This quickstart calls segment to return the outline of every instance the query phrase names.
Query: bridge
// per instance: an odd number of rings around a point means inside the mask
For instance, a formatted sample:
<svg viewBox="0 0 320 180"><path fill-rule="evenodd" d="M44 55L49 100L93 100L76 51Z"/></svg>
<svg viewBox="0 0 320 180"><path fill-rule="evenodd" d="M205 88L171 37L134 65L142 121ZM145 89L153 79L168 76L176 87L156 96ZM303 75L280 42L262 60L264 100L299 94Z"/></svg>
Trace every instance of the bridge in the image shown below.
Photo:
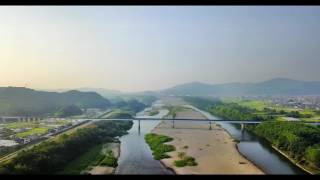
<svg viewBox="0 0 320 180"><path fill-rule="evenodd" d="M245 124L258 124L266 121L246 120L230 120L210 119L201 119L181 118L174 119L170 118L148 118L140 117L142 118L137 117L133 118L90 118L76 119L79 120L84 120L99 121L103 120L114 121L131 121L135 120L138 121L138 128L140 132L140 121L171 121L172 123L172 128L175 128L175 122L183 121L202 122L208 122L209 128L209 130L212 130L212 123L215 122L226 122L236 124L240 124L241 126L241 130L243 130ZM320 123L314 122L303 122L306 124L320 125ZM300 122L298 121L288 121L291 122Z"/></svg>
<svg viewBox="0 0 320 180"><path fill-rule="evenodd" d="M0 116L0 123L3 122L7 122L7 120L14 120L22 122L38 122L44 119L55 119L59 120L59 119L80 120L99 121L103 120L114 121L131 121L135 120L138 121L138 127L140 131L140 122L143 121L171 121L172 123L172 128L176 127L175 126L175 122L183 121L187 121L192 122L190 121L197 122L208 122L209 128L210 131L212 129L211 125L215 122L226 122L234 124L240 124L242 129L244 129L243 128L245 124L258 124L266 121L248 120L240 120L210 119L202 119L182 118L174 118L176 119L168 118L148 118L144 117L124 118L53 118L47 117L49 118L39 117L23 117L19 116L11 117ZM303 122L306 124L320 125L320 123L318 122ZM290 122L301 122L299 121L287 121Z"/></svg>

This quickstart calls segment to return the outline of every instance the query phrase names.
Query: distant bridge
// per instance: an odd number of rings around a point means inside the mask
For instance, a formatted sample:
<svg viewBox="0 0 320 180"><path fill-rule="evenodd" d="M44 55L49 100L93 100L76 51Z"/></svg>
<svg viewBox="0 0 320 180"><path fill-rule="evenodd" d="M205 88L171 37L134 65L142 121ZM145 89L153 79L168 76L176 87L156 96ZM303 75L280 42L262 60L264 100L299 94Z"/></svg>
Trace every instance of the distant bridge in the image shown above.
<svg viewBox="0 0 320 180"><path fill-rule="evenodd" d="M240 124L241 126L241 130L243 130L245 124L258 124L266 121L246 120L229 120L209 119L201 119L181 118L174 119L166 118L146 118L140 117L142 118L136 117L134 118L89 118L77 119L80 120L90 120L95 121L99 120L118 121L130 121L134 120L138 121L138 125L139 131L140 133L140 121L171 121L172 123L172 128L175 128L175 121L183 121L202 122L208 122L209 128L210 131L212 128L211 124L213 123L211 122L226 122L236 124ZM320 125L320 123L312 122L303 122L306 124ZM290 122L301 122L299 121L287 121Z"/></svg>
<svg viewBox="0 0 320 180"><path fill-rule="evenodd" d="M183 121L204 122L208 122L210 131L212 129L210 125L214 122L226 122L234 124L241 124L242 129L245 124L258 124L267 121L247 120L230 120L210 119L202 119L182 118L178 118L174 119L170 118L147 118L143 117L139 118L140 117L128 118L53 118L47 117L49 118L39 117L31 117L11 116L13 117L6 116L2 116L4 117L0 117L0 122L5 122L8 120L14 119L19 121L22 122L37 122L43 119L55 119L60 120L58 119L85 120L98 121L102 120L113 121L130 121L134 120L138 121L139 125L139 130L140 128L140 121L172 121L172 125L173 129L175 126L175 122ZM320 125L320 123L314 122L304 122L306 124ZM303 121L286 121L289 122L301 122Z"/></svg>

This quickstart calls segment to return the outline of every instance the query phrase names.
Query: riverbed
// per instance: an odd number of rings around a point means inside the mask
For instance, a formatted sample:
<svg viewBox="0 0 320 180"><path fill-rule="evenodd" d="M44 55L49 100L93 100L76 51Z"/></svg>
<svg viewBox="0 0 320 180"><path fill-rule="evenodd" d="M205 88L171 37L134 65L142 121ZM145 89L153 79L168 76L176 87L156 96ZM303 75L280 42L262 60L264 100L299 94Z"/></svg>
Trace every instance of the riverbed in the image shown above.
<svg viewBox="0 0 320 180"><path fill-rule="evenodd" d="M116 170L116 174L174 174L171 170L167 169L160 161L154 160L150 149L144 139L144 135L150 132L160 123L157 121L140 121L140 132L138 121L134 121L133 127L130 129L128 134L120 138L121 144L121 150L120 157L118 161L118 166ZM256 165L267 174L306 174L305 172L296 166L282 155L272 148L269 143L246 130L241 130L240 125L223 122L218 122L234 139L241 141L237 145L239 152L243 155L250 161ZM152 116L146 116L144 111L137 114L137 117L164 117L169 111L162 109L159 114ZM207 112L201 110L189 105L186 106L200 112L209 119L220 119ZM159 105L159 102L155 103Z"/></svg>
<svg viewBox="0 0 320 180"><path fill-rule="evenodd" d="M241 125L224 122L219 122L220 125L235 139L241 142L237 144L239 152L256 165L260 168L267 174L306 174L306 172L302 170L295 165L290 161L278 152L272 148L269 142L267 142L263 139L258 137L252 133L246 130L241 130ZM209 113L189 105L186 106L189 107L200 112L209 119L220 119L214 116Z"/></svg>
<svg viewBox="0 0 320 180"><path fill-rule="evenodd" d="M174 174L173 172L162 165L160 161L154 160L153 157L152 152L149 147L146 143L144 139L145 134L149 133L160 121L140 121L140 131L139 128L139 122L134 120L134 123L128 134L120 138L121 145L120 150L120 157L118 161L118 166L116 170L115 174ZM163 117L168 114L168 110L164 109L160 109L158 114L154 116L149 116L145 115L145 111L138 113L136 117L140 117L149 118L147 117L159 118ZM157 101L154 106L158 107L161 102Z"/></svg>

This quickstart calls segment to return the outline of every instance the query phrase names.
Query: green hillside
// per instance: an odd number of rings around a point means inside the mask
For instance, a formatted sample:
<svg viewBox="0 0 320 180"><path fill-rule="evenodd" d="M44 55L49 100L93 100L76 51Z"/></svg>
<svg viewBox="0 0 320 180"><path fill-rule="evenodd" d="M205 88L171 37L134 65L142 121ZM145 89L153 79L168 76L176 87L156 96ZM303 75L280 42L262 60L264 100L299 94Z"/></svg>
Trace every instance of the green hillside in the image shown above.
<svg viewBox="0 0 320 180"><path fill-rule="evenodd" d="M110 106L110 102L104 98L100 95L94 92L89 92L71 91L60 93L55 92L37 91L30 89L26 88L14 87L7 87L5 88L0 88L0 115L42 115L55 112L56 111L63 107L75 105L81 108L106 108Z"/></svg>

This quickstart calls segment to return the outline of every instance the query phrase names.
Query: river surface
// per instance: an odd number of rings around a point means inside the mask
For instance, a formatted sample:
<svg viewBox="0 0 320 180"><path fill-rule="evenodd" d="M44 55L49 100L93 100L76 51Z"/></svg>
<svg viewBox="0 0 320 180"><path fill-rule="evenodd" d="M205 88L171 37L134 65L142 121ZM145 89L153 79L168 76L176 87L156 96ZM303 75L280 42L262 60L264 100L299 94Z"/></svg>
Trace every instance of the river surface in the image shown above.
<svg viewBox="0 0 320 180"><path fill-rule="evenodd" d="M134 121L133 127L129 130L129 134L125 135L120 138L121 144L121 149L120 156L118 162L118 166L116 170L116 174L175 174L170 170L169 170L158 161L153 159L152 153L149 147L146 143L144 139L144 135L150 132L160 121L140 121L140 132L139 129L139 125L138 121ZM160 118L164 116L169 112L164 109L159 111L159 114L152 116L147 116L143 115L145 111L138 113L136 117L142 117L146 118L151 117L156 118ZM161 103L158 102L153 105L157 106Z"/></svg>
<svg viewBox="0 0 320 180"><path fill-rule="evenodd" d="M116 170L116 174L173 174L173 172L169 170L158 161L153 159L152 153L149 147L145 142L144 135L150 132L160 121L140 121L140 131L138 121L134 121L133 127L129 130L129 134L125 135L120 138L121 144L121 151L118 163L119 164ZM219 122L220 125L235 139L239 140L238 147L241 154L260 168L267 174L306 174L305 172L296 166L283 156L271 147L269 143L244 129L242 131L239 124L233 124L225 122ZM145 116L143 112L137 113L137 117L157 117L157 118L165 116L168 112L167 110L160 110L160 114L153 116ZM186 105L189 107L200 112L209 119L220 119L207 112L201 110L189 105ZM160 101L158 101L154 105L159 107Z"/></svg>
<svg viewBox="0 0 320 180"><path fill-rule="evenodd" d="M226 122L218 122L225 130L227 130L232 137L240 141L238 144L238 148L241 154L245 156L249 160L255 164L260 168L267 174L306 174L305 172L296 166L290 161L278 152L272 148L270 144L263 139L258 137L250 132L246 130L241 130L240 124L234 124ZM200 112L209 119L220 119L214 116L209 113L188 105L188 106Z"/></svg>

